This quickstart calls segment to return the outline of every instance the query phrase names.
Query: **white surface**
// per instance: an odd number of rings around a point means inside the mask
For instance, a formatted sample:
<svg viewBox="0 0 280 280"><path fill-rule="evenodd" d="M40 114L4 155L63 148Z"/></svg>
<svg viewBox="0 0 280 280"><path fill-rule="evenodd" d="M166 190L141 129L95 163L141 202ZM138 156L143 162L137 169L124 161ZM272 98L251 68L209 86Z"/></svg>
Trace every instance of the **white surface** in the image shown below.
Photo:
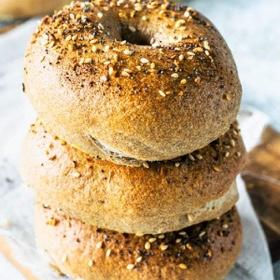
<svg viewBox="0 0 280 280"><path fill-rule="evenodd" d="M32 227L32 195L29 189L22 187L17 171L18 160L21 140L34 116L27 100L21 92L22 57L27 40L34 28L34 22L29 22L12 32L0 37L0 141L0 221L7 219L11 222L11 226L6 229L0 227L0 233L10 237L11 243L18 256L34 273L39 279L50 280L57 279L43 262L36 252ZM264 7L265 1L252 0L246 1L201 1L197 0L196 5L200 5L205 12L220 28L233 49L239 68L245 91L245 100L250 104L257 104L264 100L266 105L270 97L274 101L276 90L275 73L268 75L262 80L263 75L267 73L269 62L276 66L278 62L272 60L268 54L262 57L264 67L256 67L259 62L259 54L264 54L258 47L264 44L261 38L249 36L249 40L254 40L255 54L250 53L254 50L248 48L247 44L244 40L252 30L252 25L245 26L245 22L254 22L255 29L260 20L264 20L264 15L259 15L260 11L268 13L268 6L272 7L272 19L275 18L276 1L270 1L269 5ZM269 280L273 279L271 266L266 243L261 229L240 178L238 184L241 198L238 204L244 228L244 245L242 254L228 280L247 280ZM263 125L267 120L257 113L252 116L243 118L242 125L247 146L252 147L256 142ZM1 274L8 275L15 272L0 258L0 279L4 279ZM20 276L15 274L8 279L21 280ZM252 10L256 12L257 19L249 14ZM6 181L7 177L13 180L12 184ZM267 82L270 77L273 82L271 84ZM280 33L277 28L275 35ZM241 2L244 7L240 8ZM249 5L254 2L254 6ZM257 98L253 97L257 93ZM1 271L5 267L5 272ZM238 15L239 19L234 18ZM232 25L236 24L237 28ZM275 48L279 48L278 44Z"/></svg>

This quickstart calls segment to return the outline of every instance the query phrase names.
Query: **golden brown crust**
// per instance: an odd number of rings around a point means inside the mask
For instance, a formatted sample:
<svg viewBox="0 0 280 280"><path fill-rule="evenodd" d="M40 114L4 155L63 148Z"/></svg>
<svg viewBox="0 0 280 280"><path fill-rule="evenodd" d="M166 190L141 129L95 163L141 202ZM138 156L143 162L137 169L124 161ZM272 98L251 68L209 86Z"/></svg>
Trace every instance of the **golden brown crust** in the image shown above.
<svg viewBox="0 0 280 280"><path fill-rule="evenodd" d="M24 80L26 92L40 117L53 132L72 145L89 154L119 163L130 165L140 165L145 161L167 160L181 156L203 147L227 131L231 123L235 120L239 106L241 94L241 88L233 58L224 40L212 24L197 12L189 8L180 8L167 2L156 1L134 4L130 1L111 2L100 1L96 5L78 3L69 6L53 16L44 18L26 51Z"/></svg>
<svg viewBox="0 0 280 280"><path fill-rule="evenodd" d="M213 280L224 279L234 263L239 253L242 241L241 226L237 211L233 209L218 219L207 222L176 232L160 235L147 235L140 237L133 235L117 233L107 230L100 230L65 216L60 212L55 212L38 204L37 209L35 226L38 245L49 257L51 263L57 267L63 273L75 279L79 277L84 280L112 280L116 279L129 280L185 279L200 280Z"/></svg>
<svg viewBox="0 0 280 280"><path fill-rule="evenodd" d="M235 123L226 134L205 148L173 161L150 163L149 168L116 165L108 161L94 160L83 153L55 137L51 136L38 121L29 132L24 143L21 167L22 175L26 183L35 189L39 200L54 207L63 209L67 214L99 227L116 230L121 232L144 233L154 233L178 230L192 224L211 219L224 213L234 205L237 199L236 188L231 186L244 161L244 147Z"/></svg>
<svg viewBox="0 0 280 280"><path fill-rule="evenodd" d="M56 9L60 9L65 4L69 3L69 0L1 0L0 9L0 19L6 19L21 18L33 16L38 15L44 15Z"/></svg>

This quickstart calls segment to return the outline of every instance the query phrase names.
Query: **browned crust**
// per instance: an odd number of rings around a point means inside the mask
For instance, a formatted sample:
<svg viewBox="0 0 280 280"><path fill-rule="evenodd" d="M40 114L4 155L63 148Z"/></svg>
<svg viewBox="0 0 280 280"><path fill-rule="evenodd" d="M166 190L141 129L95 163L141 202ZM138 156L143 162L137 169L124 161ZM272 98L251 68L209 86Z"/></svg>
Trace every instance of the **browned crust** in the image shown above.
<svg viewBox="0 0 280 280"><path fill-rule="evenodd" d="M153 236L147 235L141 237L104 230L100 230L82 223L80 221L69 218L60 213L38 206L36 216L36 234L39 247L45 251L49 257L52 264L56 266L64 273L74 278L80 277L85 280L112 280L116 279L129 280L140 279L144 280L169 279L215 280L224 279L236 260L239 253L242 241L241 226L237 211L234 209L223 215L220 219L190 227L182 231Z"/></svg>
<svg viewBox="0 0 280 280"><path fill-rule="evenodd" d="M69 3L69 0L1 0L0 11L0 19L22 18L37 15L44 15L56 9L60 9L65 4Z"/></svg>
<svg viewBox="0 0 280 280"><path fill-rule="evenodd" d="M100 0L98 5L87 6L77 3L66 8L52 17L46 17L41 23L26 52L24 78L26 92L39 116L54 133L86 153L119 163L130 165L140 165L144 161L166 160L178 157L203 147L227 131L231 123L235 120L239 107L241 95L241 88L233 58L224 40L212 24L199 13L188 8L179 8L167 2L153 1L154 8L147 8L152 2L145 2L139 12L130 2L125 0L116 8L116 1L105 2ZM129 43L121 44L121 23L141 31L151 37L158 46L146 46ZM134 52L130 55L126 54L126 50Z"/></svg>
<svg viewBox="0 0 280 280"><path fill-rule="evenodd" d="M235 204L237 197L235 192L224 201L223 197L229 190L237 174L243 165L245 153L243 143L235 123L226 134L203 149L174 161L158 162L150 163L149 168L116 165L107 161L95 160L48 133L38 121L30 130L24 142L21 169L24 181L35 189L39 200L45 202L53 207L63 209L66 213L90 224L122 232L143 233L156 233L177 230L191 224L210 219L225 212ZM189 215L203 207L211 201L221 199L220 206L215 209L208 209L196 220L192 220Z"/></svg>

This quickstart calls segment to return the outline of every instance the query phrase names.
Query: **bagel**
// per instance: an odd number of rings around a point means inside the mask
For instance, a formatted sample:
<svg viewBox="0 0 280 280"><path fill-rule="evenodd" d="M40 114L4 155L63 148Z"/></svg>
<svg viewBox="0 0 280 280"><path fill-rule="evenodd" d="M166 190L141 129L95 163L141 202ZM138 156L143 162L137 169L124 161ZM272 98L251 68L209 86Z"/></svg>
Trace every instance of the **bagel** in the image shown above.
<svg viewBox="0 0 280 280"><path fill-rule="evenodd" d="M234 181L244 162L244 146L235 123L226 134L208 146L185 157L179 158L175 161L157 162L151 163L149 168L116 165L107 161L95 160L48 133L38 120L31 128L24 142L21 164L21 171L24 181L35 190L38 200L45 203L53 208L60 208L67 214L88 223L103 228L130 233L157 233L177 230L221 215L233 207L238 197Z"/></svg>
<svg viewBox="0 0 280 280"><path fill-rule="evenodd" d="M19 18L24 18L37 15L44 15L48 13L48 12L52 12L53 10L62 8L62 6L70 2L69 0L1 0L0 9L0 19L3 20Z"/></svg>
<svg viewBox="0 0 280 280"><path fill-rule="evenodd" d="M78 220L72 219L60 212L56 212L38 205L36 210L35 227L38 246L49 258L51 264L64 274L74 279L95 280L120 280L157 280L177 279L208 280L223 280L233 265L239 253L242 241L241 226L237 211L234 209L225 214L220 218L188 228L182 231L159 235L147 235L141 237L129 234L124 234L106 230L101 230L83 223Z"/></svg>
<svg viewBox="0 0 280 280"><path fill-rule="evenodd" d="M147 161L157 161L168 160L188 154L209 144L227 131L236 118L240 103L241 87L236 68L231 52L220 34L209 20L193 9L164 1L149 1L137 2L125 0L117 1L100 1L83 3L75 2L52 16L47 16L42 20L27 49L25 57L24 88L40 118L54 134L87 154L120 164L138 166Z"/></svg>

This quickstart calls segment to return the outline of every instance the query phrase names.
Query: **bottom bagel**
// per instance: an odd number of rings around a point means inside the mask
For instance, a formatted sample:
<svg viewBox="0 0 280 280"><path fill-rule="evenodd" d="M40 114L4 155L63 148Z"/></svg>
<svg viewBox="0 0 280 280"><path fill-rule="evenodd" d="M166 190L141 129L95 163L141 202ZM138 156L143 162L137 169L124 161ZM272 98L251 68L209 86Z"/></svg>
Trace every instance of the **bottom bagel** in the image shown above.
<svg viewBox="0 0 280 280"><path fill-rule="evenodd" d="M46 253L50 260L51 264L64 274L74 279L95 280L113 280L118 279L127 280L140 279L138 280L167 279L216 280L225 278L235 262L240 250L242 241L242 234L240 220L235 208L218 218L209 222L204 222L180 231L157 235L149 235L139 236L114 232L109 230L102 230L66 216L60 211L54 211L47 207L38 204L36 211L35 227L38 246Z"/></svg>

